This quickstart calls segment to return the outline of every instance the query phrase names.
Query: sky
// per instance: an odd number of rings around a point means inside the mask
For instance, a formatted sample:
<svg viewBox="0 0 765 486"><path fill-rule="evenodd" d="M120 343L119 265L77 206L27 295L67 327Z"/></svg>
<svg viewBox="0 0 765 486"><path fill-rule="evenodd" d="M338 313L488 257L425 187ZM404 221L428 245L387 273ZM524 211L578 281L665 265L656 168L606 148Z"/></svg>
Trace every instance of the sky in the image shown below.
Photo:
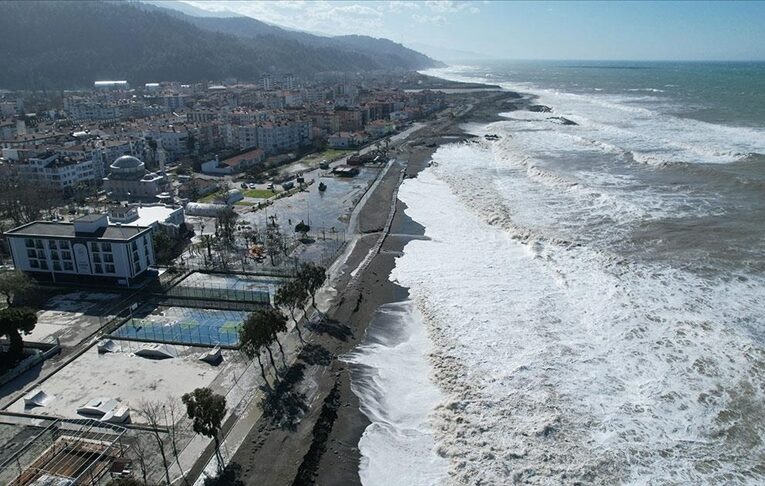
<svg viewBox="0 0 765 486"><path fill-rule="evenodd" d="M765 2L553 2L467 1L325 1L281 0L277 1L183 0L190 5L212 11L228 10L282 26L327 35L358 34L385 37L439 58L545 59L566 60L765 60Z"/></svg>

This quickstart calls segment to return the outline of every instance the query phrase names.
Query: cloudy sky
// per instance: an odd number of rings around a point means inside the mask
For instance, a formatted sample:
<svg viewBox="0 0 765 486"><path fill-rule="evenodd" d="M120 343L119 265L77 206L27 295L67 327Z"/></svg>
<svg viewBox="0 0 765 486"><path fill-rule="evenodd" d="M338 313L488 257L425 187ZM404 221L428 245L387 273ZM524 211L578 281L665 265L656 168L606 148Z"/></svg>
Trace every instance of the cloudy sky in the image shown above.
<svg viewBox="0 0 765 486"><path fill-rule="evenodd" d="M193 6L213 11L228 10L286 27L324 34L363 34L387 38L441 57L467 57L477 53L489 58L522 59L635 59L668 60L765 60L765 2L548 2L438 1L319 1L285 0L277 1L183 0Z"/></svg>

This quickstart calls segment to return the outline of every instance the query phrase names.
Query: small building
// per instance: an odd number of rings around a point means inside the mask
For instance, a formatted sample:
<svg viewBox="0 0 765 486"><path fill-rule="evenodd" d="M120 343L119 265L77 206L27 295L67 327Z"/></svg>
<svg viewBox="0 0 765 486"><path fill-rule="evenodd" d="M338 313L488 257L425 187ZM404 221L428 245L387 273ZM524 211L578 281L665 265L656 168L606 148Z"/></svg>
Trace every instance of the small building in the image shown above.
<svg viewBox="0 0 765 486"><path fill-rule="evenodd" d="M159 204L153 204L149 205L121 205L112 207L109 212L109 220L110 224L119 224L131 226L146 227L151 227L154 229L160 229L172 235L178 235L182 233L185 221L184 212L183 208L169 205Z"/></svg>
<svg viewBox="0 0 765 486"><path fill-rule="evenodd" d="M5 233L14 263L16 268L38 279L60 283L69 282L81 283L90 281L121 285L129 285L138 279L145 278L152 274L146 272L155 264L151 227L119 225L109 225L107 214L93 214L78 218L71 223L42 221L35 221L10 230Z"/></svg>
<svg viewBox="0 0 765 486"><path fill-rule="evenodd" d="M210 174L227 175L242 172L261 163L265 160L265 155L263 151L259 149L254 149L228 158L222 161L217 158L201 164L202 173Z"/></svg>
<svg viewBox="0 0 765 486"><path fill-rule="evenodd" d="M332 173L339 177L343 177L348 178L355 177L360 172L358 167L342 166L338 166L333 169Z"/></svg>
<svg viewBox="0 0 765 486"><path fill-rule="evenodd" d="M102 80L100 81L94 81L94 89L111 90L129 90L129 83L125 80Z"/></svg>

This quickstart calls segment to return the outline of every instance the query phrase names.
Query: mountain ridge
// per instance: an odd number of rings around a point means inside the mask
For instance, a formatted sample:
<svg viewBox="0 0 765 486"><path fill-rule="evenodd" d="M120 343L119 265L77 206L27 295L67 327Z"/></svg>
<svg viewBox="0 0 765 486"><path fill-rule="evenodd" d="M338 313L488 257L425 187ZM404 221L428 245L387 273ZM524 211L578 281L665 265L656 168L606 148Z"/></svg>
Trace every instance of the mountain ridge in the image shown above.
<svg viewBox="0 0 765 486"><path fill-rule="evenodd" d="M133 2L0 2L0 56L5 62L0 74L0 89L54 89L91 87L95 79L126 79L132 83L168 80L195 82L228 79L256 80L265 73L290 73L308 75L324 72L415 70L440 65L437 61L405 48L391 48L392 41L327 38L289 31L246 17L226 17L222 19L245 19L248 30L257 22L268 27L265 34L252 37L202 28L189 19L222 20L217 18L171 15L163 7L137 8ZM300 41L298 35L305 35L308 40Z"/></svg>

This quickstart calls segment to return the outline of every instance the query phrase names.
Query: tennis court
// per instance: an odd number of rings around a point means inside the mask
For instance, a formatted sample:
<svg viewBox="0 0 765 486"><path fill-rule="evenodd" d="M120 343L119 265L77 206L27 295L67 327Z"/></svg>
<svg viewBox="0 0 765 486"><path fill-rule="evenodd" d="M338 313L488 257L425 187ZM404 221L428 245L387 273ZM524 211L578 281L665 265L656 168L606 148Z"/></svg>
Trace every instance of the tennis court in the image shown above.
<svg viewBox="0 0 765 486"><path fill-rule="evenodd" d="M271 304L271 298L279 287L284 282L284 278L267 276L236 274L223 274L194 272L168 291L167 296L194 299L245 302L264 304Z"/></svg>
<svg viewBox="0 0 765 486"><path fill-rule="evenodd" d="M119 338L178 344L212 346L216 345L235 346L239 345L239 337L238 332L248 312L239 311L160 306L147 315L135 314L111 335Z"/></svg>

